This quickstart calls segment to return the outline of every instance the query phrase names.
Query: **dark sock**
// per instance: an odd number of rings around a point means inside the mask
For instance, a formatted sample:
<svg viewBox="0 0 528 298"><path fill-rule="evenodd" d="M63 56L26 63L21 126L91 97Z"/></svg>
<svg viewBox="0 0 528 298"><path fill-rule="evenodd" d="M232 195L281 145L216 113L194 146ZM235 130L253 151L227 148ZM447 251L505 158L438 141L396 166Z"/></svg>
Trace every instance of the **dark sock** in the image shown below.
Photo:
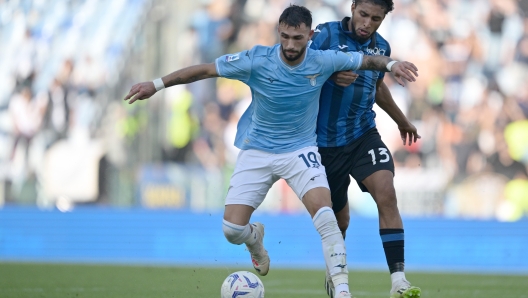
<svg viewBox="0 0 528 298"><path fill-rule="evenodd" d="M391 274L395 272L404 271L404 229L380 229L380 234L383 245L388 266Z"/></svg>

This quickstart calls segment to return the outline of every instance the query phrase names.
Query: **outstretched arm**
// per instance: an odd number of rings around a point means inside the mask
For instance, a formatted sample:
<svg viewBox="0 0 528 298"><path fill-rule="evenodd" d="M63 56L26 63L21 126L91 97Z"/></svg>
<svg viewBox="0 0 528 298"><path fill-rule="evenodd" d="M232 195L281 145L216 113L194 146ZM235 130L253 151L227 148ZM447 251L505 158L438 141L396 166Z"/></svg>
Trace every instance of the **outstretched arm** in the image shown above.
<svg viewBox="0 0 528 298"><path fill-rule="evenodd" d="M417 132L416 128L407 118L395 103L389 90L385 83L384 84L382 79L381 79L377 81L376 88L376 92L375 99L378 106L386 112L396 123L400 132L401 137L403 141L403 145L406 145L407 138L409 140L408 145L412 145L413 140L415 144L421 137Z"/></svg>
<svg viewBox="0 0 528 298"><path fill-rule="evenodd" d="M359 69L362 70L391 71L390 72L394 73L395 80L401 85L404 86L402 78L410 82L415 82L418 75L418 69L413 63L405 61L401 62L393 60L389 57L381 55L372 56L364 55L363 58L362 63Z"/></svg>
<svg viewBox="0 0 528 298"><path fill-rule="evenodd" d="M137 100L141 100L149 98L164 87L167 88L175 85L186 84L205 79L219 76L217 72L215 63L205 64L195 65L172 72L172 73L161 78L164 86L157 89L152 81L135 84L130 90L129 94L125 97L125 101L130 99L129 104L133 103Z"/></svg>

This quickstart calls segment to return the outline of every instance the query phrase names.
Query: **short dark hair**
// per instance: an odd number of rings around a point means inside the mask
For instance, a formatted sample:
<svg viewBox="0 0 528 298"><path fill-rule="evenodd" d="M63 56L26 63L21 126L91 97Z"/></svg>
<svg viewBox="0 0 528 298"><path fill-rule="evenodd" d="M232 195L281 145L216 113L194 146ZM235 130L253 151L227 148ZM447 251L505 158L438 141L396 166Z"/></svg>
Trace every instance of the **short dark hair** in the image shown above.
<svg viewBox="0 0 528 298"><path fill-rule="evenodd" d="M353 0L353 2L357 5L361 3L367 2L384 7L385 9L385 14L386 14L394 10L394 5L393 0Z"/></svg>
<svg viewBox="0 0 528 298"><path fill-rule="evenodd" d="M312 23L312 15L310 10L303 6L294 5L290 5L289 7L284 10L279 19L279 24L285 24L285 25L297 28L301 26L304 23L307 27L311 29Z"/></svg>

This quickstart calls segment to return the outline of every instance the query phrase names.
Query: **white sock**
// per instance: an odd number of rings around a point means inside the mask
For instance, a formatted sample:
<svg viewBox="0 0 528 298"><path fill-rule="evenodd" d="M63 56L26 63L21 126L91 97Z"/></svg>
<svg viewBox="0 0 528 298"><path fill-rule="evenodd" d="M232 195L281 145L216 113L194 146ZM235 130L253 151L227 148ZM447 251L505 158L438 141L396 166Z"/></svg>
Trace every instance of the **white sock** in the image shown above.
<svg viewBox="0 0 528 298"><path fill-rule="evenodd" d="M392 285L393 287L398 284L401 280L406 280L404 272L395 272L391 274L391 279Z"/></svg>
<svg viewBox="0 0 528 298"><path fill-rule="evenodd" d="M336 218L333 211L330 207L323 207L317 211L313 218L314 226L321 236L325 261L335 287L335 294L339 293L343 291L349 292L348 279L348 272L346 260L346 248L342 234L338 227Z"/></svg>
<svg viewBox="0 0 528 298"><path fill-rule="evenodd" d="M239 245L244 243L250 246L256 242L255 229L251 229L250 224L243 226L231 223L223 219L223 231L226 238L229 242L235 244Z"/></svg>
<svg viewBox="0 0 528 298"><path fill-rule="evenodd" d="M336 286L335 285L335 290L334 294L336 295L342 292L348 292L349 294L349 288L348 284L340 284Z"/></svg>

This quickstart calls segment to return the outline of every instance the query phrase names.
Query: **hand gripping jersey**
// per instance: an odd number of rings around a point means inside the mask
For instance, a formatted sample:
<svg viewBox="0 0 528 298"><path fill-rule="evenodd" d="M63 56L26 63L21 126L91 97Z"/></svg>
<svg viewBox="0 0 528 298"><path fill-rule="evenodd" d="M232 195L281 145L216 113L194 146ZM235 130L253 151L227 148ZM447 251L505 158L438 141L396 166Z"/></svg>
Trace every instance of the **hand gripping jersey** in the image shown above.
<svg viewBox="0 0 528 298"><path fill-rule="evenodd" d="M321 89L324 83L334 72L344 70L354 70L360 67L363 55L356 53L347 53L339 51L318 51L307 48L304 60L299 64L293 67L286 64L280 57L281 46L278 44L272 47L257 46L247 51L221 56L215 60L217 72L221 77L240 80L251 88L252 102L241 118L238 124L235 146L243 150L254 149L277 154L291 152L309 146L316 146L316 121L319 110L319 100Z"/></svg>
<svg viewBox="0 0 528 298"><path fill-rule="evenodd" d="M364 70L356 71L359 76L355 82L346 88L336 85L332 80L325 82L320 96L320 111L317 124L318 147L337 147L349 144L361 136L370 129L375 127L375 113L372 109L375 100L376 82L384 77L384 72ZM342 21L330 22L318 25L315 31L310 48L317 50L334 50L346 52L359 52L365 55L381 55L390 56L390 45L376 31L368 41L362 44L352 38L352 35L348 28L349 17L345 17Z"/></svg>

